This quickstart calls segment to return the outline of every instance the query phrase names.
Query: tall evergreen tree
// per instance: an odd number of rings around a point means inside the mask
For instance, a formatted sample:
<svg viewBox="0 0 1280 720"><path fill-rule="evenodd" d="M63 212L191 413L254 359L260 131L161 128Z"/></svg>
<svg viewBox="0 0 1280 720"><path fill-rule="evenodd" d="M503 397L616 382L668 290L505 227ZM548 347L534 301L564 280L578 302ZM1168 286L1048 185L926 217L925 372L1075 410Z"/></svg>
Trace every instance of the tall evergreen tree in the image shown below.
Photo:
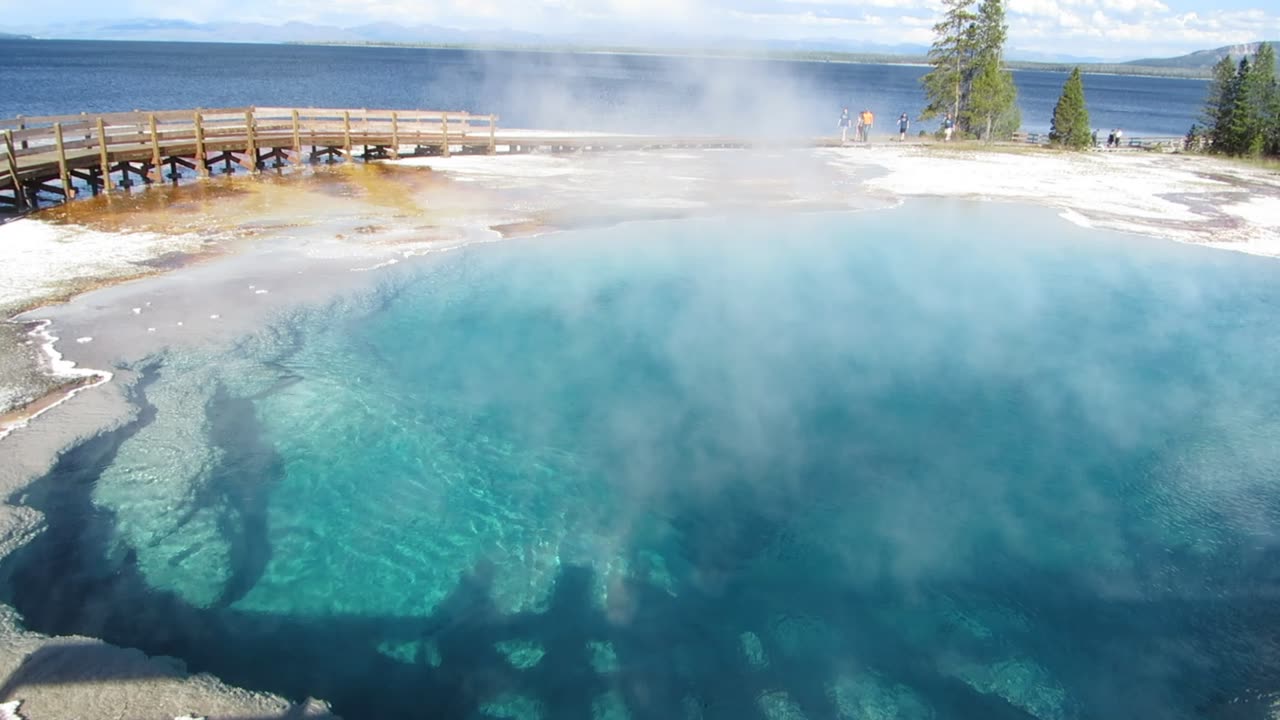
<svg viewBox="0 0 1280 720"><path fill-rule="evenodd" d="M1017 107L1017 91L1011 74L1003 65L1003 50L1007 35L1003 0L981 0L975 13L973 7L976 0L943 0L946 11L943 18L934 28L937 38L928 55L933 69L922 78L929 102L921 117L927 119L949 111L961 133L976 133L987 140L1009 136L1019 128L1021 115Z"/></svg>
<svg viewBox="0 0 1280 720"><path fill-rule="evenodd" d="M1017 130L1020 123L1020 114L1017 110L1017 90L1011 73L1003 67L1003 52L1008 30L1005 20L1004 0L982 0L978 8L975 32L974 64L971 69L967 125L985 140L990 141L1000 137L1007 137ZM1018 121L1010 130L1008 121L1015 116Z"/></svg>
<svg viewBox="0 0 1280 720"><path fill-rule="evenodd" d="M1242 58L1223 88L1215 122L1209 133L1213 151L1226 154L1236 154L1240 152L1241 121L1237 120L1242 110L1240 99L1242 90L1243 80L1249 71L1249 64L1247 58Z"/></svg>
<svg viewBox="0 0 1280 720"><path fill-rule="evenodd" d="M1267 115L1275 90L1273 55L1260 55L1251 64L1247 58L1241 61L1235 82L1234 105L1227 124L1224 151L1232 154L1254 156L1260 155L1265 148L1269 125Z"/></svg>
<svg viewBox="0 0 1280 720"><path fill-rule="evenodd" d="M1268 119L1267 146L1266 150L1267 154L1275 156L1280 156L1280 87L1274 94L1272 99L1271 106L1267 115Z"/></svg>
<svg viewBox="0 0 1280 720"><path fill-rule="evenodd" d="M933 27L936 38L928 54L929 61L933 68L921 79L929 102L921 115L922 119L927 119L949 112L956 121L958 129L962 132L968 131L961 114L969 69L974 51L976 14L971 10L974 0L942 0L945 9L944 18Z"/></svg>
<svg viewBox="0 0 1280 720"><path fill-rule="evenodd" d="M1230 113L1232 100L1229 94L1236 71L1236 67L1229 54L1224 56L1214 67L1203 114L1203 122L1210 135Z"/></svg>
<svg viewBox="0 0 1280 720"><path fill-rule="evenodd" d="M1273 143L1275 112L1278 94L1276 76L1276 60L1274 49L1267 43L1261 43L1256 53L1251 71L1246 81L1242 99L1251 118L1250 123L1251 131L1245 153L1252 155L1260 155L1271 151Z"/></svg>
<svg viewBox="0 0 1280 720"><path fill-rule="evenodd" d="M1064 85L1062 93L1055 107L1052 119L1050 138L1051 144L1074 149L1082 149L1092 145L1092 133L1086 104L1082 79L1079 67L1075 67Z"/></svg>
<svg viewBox="0 0 1280 720"><path fill-rule="evenodd" d="M1229 58L1214 67L1214 75L1206 105L1205 120L1213 151L1226 154L1255 156L1263 154L1280 154L1280 88L1277 84L1275 51L1268 43L1261 43L1251 63L1249 58L1242 58L1232 74Z"/></svg>

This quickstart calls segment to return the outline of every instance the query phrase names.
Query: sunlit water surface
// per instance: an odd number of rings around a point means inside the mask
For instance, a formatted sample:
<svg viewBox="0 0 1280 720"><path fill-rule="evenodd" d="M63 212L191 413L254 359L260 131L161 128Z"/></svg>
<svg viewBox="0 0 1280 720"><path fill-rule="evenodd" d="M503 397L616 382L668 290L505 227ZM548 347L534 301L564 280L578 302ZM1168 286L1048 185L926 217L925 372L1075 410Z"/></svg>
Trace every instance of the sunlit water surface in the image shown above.
<svg viewBox="0 0 1280 720"><path fill-rule="evenodd" d="M176 349L143 365L139 421L73 450L22 499L49 514L49 529L5 564L9 598L38 631L85 634L181 658L236 685L327 698L348 718L975 718L1187 718L1207 716L1277 687L1280 382L1280 268L1273 261L1081 230L1040 209L921 201L883 212L646 223L468 248L385 271L369 290L279 318L261 333L215 355Z"/></svg>
<svg viewBox="0 0 1280 720"><path fill-rule="evenodd" d="M835 134L841 106L871 110L880 117L872 137L877 141L897 131L893 120L906 111L914 119L927 104L920 79L928 69L920 66L619 54L378 47L170 42L0 40L0 118L172 108L262 106L349 108L424 108L500 114L502 127L627 131L676 135L778 133L789 136ZM1200 117L1208 91L1207 80L1088 74L1085 83L1091 123L1103 133L1120 127L1130 136L1183 136ZM1047 133L1067 72L1014 70L1024 130ZM940 119L914 122L913 130L937 131Z"/></svg>

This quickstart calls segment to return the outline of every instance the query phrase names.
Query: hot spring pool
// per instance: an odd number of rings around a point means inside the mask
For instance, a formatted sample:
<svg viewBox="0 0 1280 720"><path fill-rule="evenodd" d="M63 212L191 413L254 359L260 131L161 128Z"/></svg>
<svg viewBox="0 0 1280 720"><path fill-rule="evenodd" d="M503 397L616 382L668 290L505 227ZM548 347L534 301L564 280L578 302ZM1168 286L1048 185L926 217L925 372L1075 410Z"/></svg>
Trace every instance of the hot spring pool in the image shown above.
<svg viewBox="0 0 1280 720"><path fill-rule="evenodd" d="M262 332L217 350L173 349L140 365L138 421L73 449L20 499L47 513L49 529L4 562L8 599L36 631L85 634L171 656L240 686L329 699L346 718L1026 719L1214 717L1238 699L1280 689L1280 544L1280 263L1076 228L1040 208L919 201L889 211L644 223L472 247L380 271L367 289L275 318Z"/></svg>

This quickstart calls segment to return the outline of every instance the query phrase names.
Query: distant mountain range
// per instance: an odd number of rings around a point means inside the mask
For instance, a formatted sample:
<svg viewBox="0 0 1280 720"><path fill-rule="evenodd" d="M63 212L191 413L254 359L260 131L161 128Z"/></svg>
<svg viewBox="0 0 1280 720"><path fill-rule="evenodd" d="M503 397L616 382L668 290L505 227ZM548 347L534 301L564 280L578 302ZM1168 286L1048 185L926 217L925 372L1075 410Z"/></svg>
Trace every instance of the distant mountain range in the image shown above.
<svg viewBox="0 0 1280 720"><path fill-rule="evenodd" d="M0 32L0 40L26 40L33 39L32 36L28 35Z"/></svg>
<svg viewBox="0 0 1280 720"><path fill-rule="evenodd" d="M1248 43L1226 46L1208 50L1197 51L1186 55L1170 58L1156 58L1136 60L1125 64L1149 67L1155 67L1209 70L1223 58L1229 56L1238 61L1241 57L1252 56L1256 53L1261 42ZM1280 41L1267 41L1275 48L1280 49ZM1280 69L1280 57L1276 66Z"/></svg>

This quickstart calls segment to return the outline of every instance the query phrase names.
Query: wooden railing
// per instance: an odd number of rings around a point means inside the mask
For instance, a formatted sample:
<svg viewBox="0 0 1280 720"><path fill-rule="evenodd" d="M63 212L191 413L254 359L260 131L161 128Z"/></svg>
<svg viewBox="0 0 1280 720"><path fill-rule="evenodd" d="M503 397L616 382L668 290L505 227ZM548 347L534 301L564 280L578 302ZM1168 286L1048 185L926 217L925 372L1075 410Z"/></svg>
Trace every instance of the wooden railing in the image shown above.
<svg viewBox="0 0 1280 720"><path fill-rule="evenodd" d="M26 117L0 120L4 141L3 168L6 182L1 187L12 187L20 206L25 183L73 196L72 177L81 177L110 189L112 171L128 173L132 168L126 163L137 162L157 177L162 163L179 163L206 177L211 152L229 159L233 152L244 156L235 160L256 171L265 148L277 159L292 151L295 162L300 159L303 147L323 147L350 157L354 146L377 146L396 158L402 145L431 146L448 156L452 144L486 145L493 153L497 116L444 111L320 108L243 107L228 108ZM55 181L59 184L50 188L43 183Z"/></svg>
<svg viewBox="0 0 1280 720"><path fill-rule="evenodd" d="M1114 147L1153 150L1176 150L1183 149L1185 142L1185 138L1181 136L1136 136L1132 137L1124 136L1119 145ZM1015 142L1041 145L1049 143L1049 133L1018 132L1013 134L1011 139ZM1099 135L1096 146L1103 149L1107 149L1106 136Z"/></svg>

